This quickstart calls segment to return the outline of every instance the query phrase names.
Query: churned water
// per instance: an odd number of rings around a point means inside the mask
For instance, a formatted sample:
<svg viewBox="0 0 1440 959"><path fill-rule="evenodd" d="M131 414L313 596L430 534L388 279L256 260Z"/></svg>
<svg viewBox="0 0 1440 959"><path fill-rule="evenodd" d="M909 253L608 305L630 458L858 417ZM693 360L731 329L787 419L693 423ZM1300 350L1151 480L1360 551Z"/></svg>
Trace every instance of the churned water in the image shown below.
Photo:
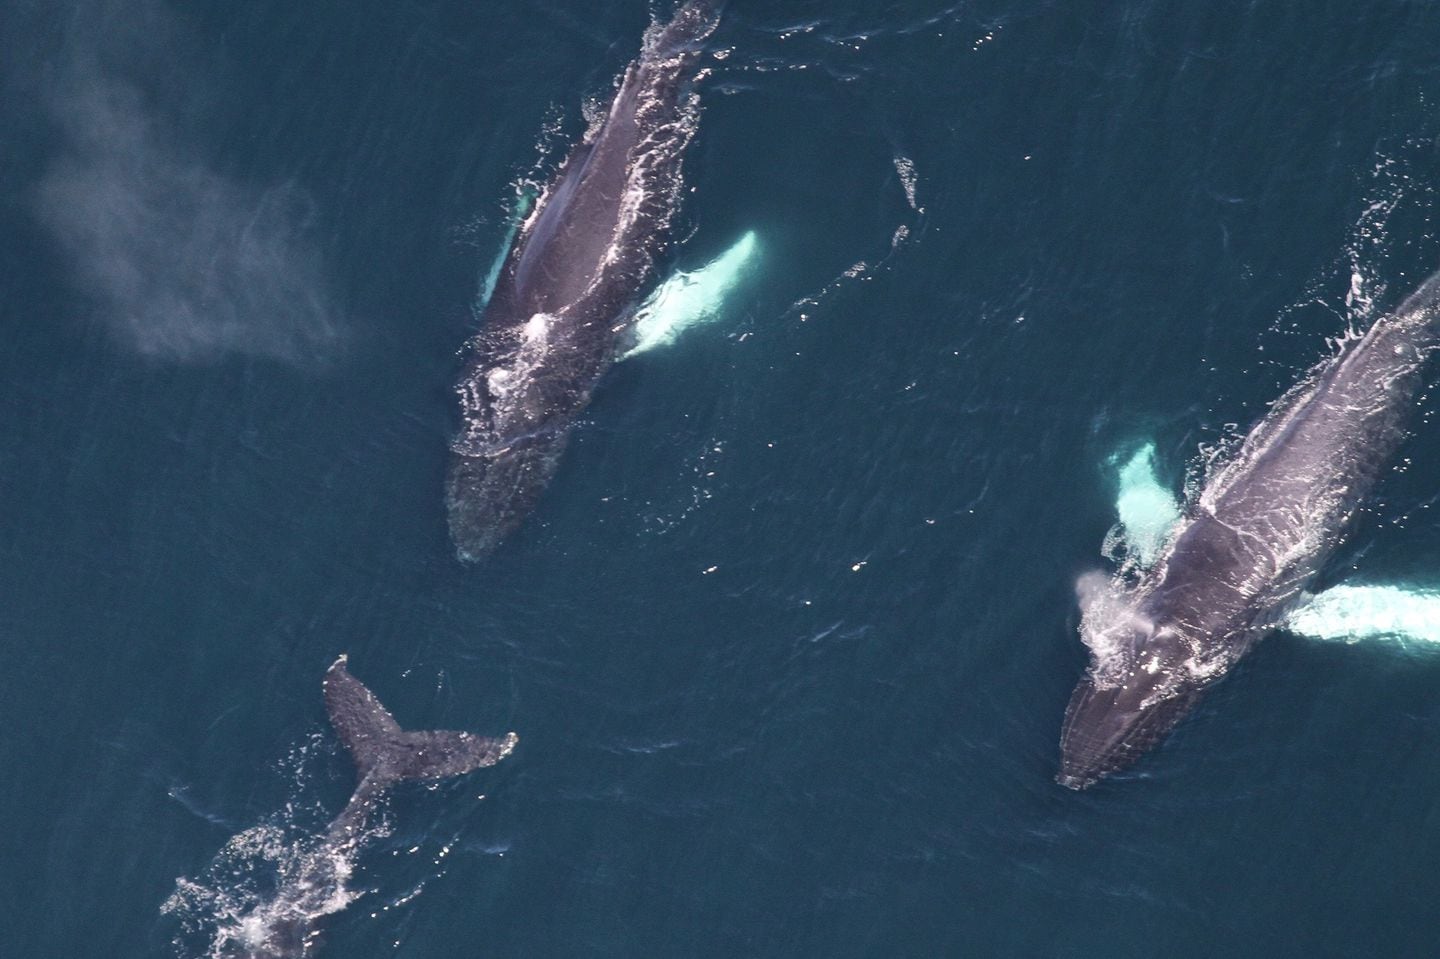
<svg viewBox="0 0 1440 959"><path fill-rule="evenodd" d="M475 331L498 251L669 0L241 3L12 3L3 14L0 432L0 956L223 956L252 934L355 784L320 702L321 675L340 652L405 725L521 735L505 762L449 782L399 787L327 900L320 956L1433 956L1440 885L1440 648L1432 641L1440 571L1440 444L1431 404L1302 618L1261 644L1166 742L1132 771L1078 795L1055 784L1060 718L1086 658L1076 632L1075 579L1162 540L1175 502L1298 375L1440 264L1436 225L1440 6L1394 3L732 0L711 45L682 209L641 354L609 373L537 512L485 565L460 566L447 539L442 491L461 346Z"/></svg>

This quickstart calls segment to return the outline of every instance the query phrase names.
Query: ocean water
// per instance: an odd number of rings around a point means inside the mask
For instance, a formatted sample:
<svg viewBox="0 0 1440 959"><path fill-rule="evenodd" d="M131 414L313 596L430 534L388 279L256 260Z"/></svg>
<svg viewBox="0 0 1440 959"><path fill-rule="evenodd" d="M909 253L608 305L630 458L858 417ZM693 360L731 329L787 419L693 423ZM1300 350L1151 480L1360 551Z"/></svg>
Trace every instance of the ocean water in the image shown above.
<svg viewBox="0 0 1440 959"><path fill-rule="evenodd" d="M1282 630L1266 641L1141 765L1080 795L1055 785L1060 719L1086 658L1076 633L1075 577L1099 567L1117 514L1116 451L1153 444L1155 475L1179 492L1344 331L1362 326L1440 263L1436 224L1440 9L1429 3L732 1L717 35L668 276L708 274L718 302L668 315L680 333L611 371L537 513L486 565L460 566L447 540L442 489L461 348L514 219L668 4L643 0L302 4L86 0L8 5L2 16L0 339L0 956L205 956L219 929L273 887L351 792L354 774L324 719L319 680L339 652L406 725L521 734L512 757L457 781L398 789L349 881L357 898L327 921L322 956L1434 956L1440 882L1440 650L1424 643L1320 642ZM1421 596L1440 582L1440 440L1427 402L1412 439L1317 590L1393 586Z"/></svg>

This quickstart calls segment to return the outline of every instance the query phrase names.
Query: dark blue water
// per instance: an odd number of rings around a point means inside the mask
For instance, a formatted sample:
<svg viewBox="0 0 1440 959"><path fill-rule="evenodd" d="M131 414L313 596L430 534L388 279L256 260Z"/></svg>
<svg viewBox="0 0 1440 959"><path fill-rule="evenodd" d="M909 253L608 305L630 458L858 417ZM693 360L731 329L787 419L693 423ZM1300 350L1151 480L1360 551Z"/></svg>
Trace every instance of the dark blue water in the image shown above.
<svg viewBox="0 0 1440 959"><path fill-rule="evenodd" d="M496 768L432 788L400 788L351 885L367 894L327 924L324 956L1432 956L1440 885L1440 655L1272 637L1138 770L1079 795L1054 785L1060 718L1083 665L1071 590L1115 518L1104 462L1118 445L1153 437L1170 480L1256 415L1339 334L1395 300L1435 265L1440 8L1426 3L734 2L717 35L672 268L693 267L755 229L765 252L715 322L613 370L538 512L486 566L459 566L447 541L442 490L460 347L521 180L554 167L658 13L643 1L10 4L0 20L6 95L0 101L0 652L0 953L8 957L204 955L221 908L213 898L161 911L183 877L221 896L265 889L264 860L224 858L230 837L266 823L301 834L339 811L354 780L324 720L319 678L340 651L407 726L519 731L521 748ZM1440 524L1422 508L1440 489L1440 442L1425 421L1328 578L1440 579Z"/></svg>

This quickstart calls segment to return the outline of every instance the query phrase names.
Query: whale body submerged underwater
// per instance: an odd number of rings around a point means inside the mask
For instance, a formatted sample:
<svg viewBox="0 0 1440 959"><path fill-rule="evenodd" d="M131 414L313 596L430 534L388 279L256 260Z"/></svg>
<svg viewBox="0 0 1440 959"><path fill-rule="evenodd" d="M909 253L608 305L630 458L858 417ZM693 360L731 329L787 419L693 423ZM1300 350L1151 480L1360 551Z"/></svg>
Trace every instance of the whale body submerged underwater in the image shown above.
<svg viewBox="0 0 1440 959"><path fill-rule="evenodd" d="M1422 389L1425 363L1440 342L1440 275L1431 276L1393 312L1378 319L1365 334L1345 340L1337 354L1314 366L1251 430L1234 456L1212 471L1155 560L1133 581L1090 573L1077 584L1082 608L1081 636L1090 653L1090 665L1071 696L1062 728L1059 784L1080 790L1132 763L1161 740L1192 709L1206 689L1225 675L1266 633L1281 625L1305 599L1305 591L1342 541L1346 527L1404 439L1407 416Z"/></svg>
<svg viewBox="0 0 1440 959"><path fill-rule="evenodd" d="M497 278L485 312L485 329L474 339L457 389L463 423L452 443L446 493L449 528L460 560L482 559L523 521L552 477L578 414L587 406L596 383L626 347L637 299L654 275L654 262L663 245L681 192L681 160L697 126L698 100L693 90L703 43L717 26L721 1L689 0L668 24L649 28L639 57L626 69L605 118L572 151L523 224Z"/></svg>

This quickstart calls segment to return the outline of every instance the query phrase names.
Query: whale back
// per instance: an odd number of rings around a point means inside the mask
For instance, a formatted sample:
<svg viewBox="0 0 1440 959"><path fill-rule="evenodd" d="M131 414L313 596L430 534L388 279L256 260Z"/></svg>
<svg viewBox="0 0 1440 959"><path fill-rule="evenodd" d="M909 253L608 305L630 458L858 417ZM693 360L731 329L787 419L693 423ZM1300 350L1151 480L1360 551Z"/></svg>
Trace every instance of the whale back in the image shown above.
<svg viewBox="0 0 1440 959"><path fill-rule="evenodd" d="M457 389L462 421L454 440L446 484L447 519L459 559L476 562L490 553L529 513L555 471L575 419L588 404L596 384L613 362L636 305L653 278L681 192L681 161L698 123L699 103L692 89L703 45L717 25L721 3L691 0L666 25L650 27L638 58L625 71L604 119L575 147L517 235L487 306L484 330L474 339Z"/></svg>
<svg viewBox="0 0 1440 959"><path fill-rule="evenodd" d="M1134 587L1127 604L1104 603L1107 591L1091 602L1080 628L1092 654L1090 668L1072 697L1062 732L1061 783L1079 789L1131 763L1163 738L1210 684L1218 680L1291 610L1342 541L1345 530L1399 448L1424 381L1426 362L1440 343L1440 276L1438 272L1362 335L1345 339L1336 353L1317 364L1251 429L1232 458L1214 468L1161 556ZM1132 609L1160 635L1171 637L1165 655L1149 640L1130 645L1104 641L1116 628L1116 615Z"/></svg>
<svg viewBox="0 0 1440 959"><path fill-rule="evenodd" d="M1304 585L1338 544L1342 533L1361 502L1370 494L1406 436L1409 420L1423 385L1426 365L1437 344L1437 321L1440 317L1440 276L1432 276L1393 311L1377 320L1364 334L1344 341L1336 354L1320 362L1290 390L1252 430L1233 459L1219 468L1203 489L1197 506L1263 549L1283 587L1293 593Z"/></svg>
<svg viewBox="0 0 1440 959"><path fill-rule="evenodd" d="M683 7L668 24L649 30L639 57L623 73L605 119L572 151L517 239L510 272L509 311L518 320L537 313L556 313L576 305L606 271L627 272L627 260L652 257L655 251L645 237L658 237L673 204L656 201L678 189L679 158L694 131L694 107L685 103L687 82L693 75L702 44L718 23L719 5L696 0Z"/></svg>

